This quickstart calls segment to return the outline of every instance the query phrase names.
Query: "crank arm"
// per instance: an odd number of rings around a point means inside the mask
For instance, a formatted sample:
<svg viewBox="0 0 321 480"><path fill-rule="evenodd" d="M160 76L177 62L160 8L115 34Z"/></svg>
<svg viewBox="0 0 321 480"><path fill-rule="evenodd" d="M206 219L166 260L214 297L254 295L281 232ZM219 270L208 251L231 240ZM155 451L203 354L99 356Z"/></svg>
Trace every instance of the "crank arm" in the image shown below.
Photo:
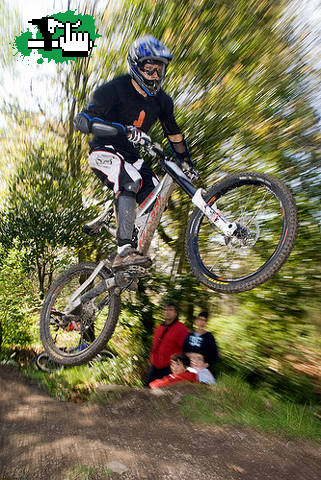
<svg viewBox="0 0 321 480"><path fill-rule="evenodd" d="M225 236L230 237L233 235L237 228L236 222L231 222L225 219L225 218L219 210L215 208L215 203L211 206L207 204L207 202L203 199L202 194L203 189L199 188L196 191L193 197L192 196L192 201L206 216Z"/></svg>

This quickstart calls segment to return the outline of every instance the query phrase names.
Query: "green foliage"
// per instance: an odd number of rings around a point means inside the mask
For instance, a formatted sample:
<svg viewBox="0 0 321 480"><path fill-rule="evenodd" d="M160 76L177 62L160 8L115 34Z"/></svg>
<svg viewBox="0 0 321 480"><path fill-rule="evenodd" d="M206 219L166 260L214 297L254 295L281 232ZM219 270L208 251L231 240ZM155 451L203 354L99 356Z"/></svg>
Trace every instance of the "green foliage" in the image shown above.
<svg viewBox="0 0 321 480"><path fill-rule="evenodd" d="M307 333L307 325L301 325L285 318L279 317L277 313L271 318L263 313L257 311L249 305L243 305L237 314L213 318L209 323L209 328L214 334L219 345L222 356L222 364L218 366L219 370L236 372L253 385L269 389L277 396L301 403L309 402L316 403L319 383L317 369L320 348L317 333L311 324ZM297 367L307 364L313 370L313 361L316 362L315 370L316 374L314 381L308 379L306 375Z"/></svg>
<svg viewBox="0 0 321 480"><path fill-rule="evenodd" d="M137 364L126 345L124 349L132 364L126 374L129 383L136 381L136 367L142 359L146 359L155 322L161 321L161 304L167 297L179 304L182 318L191 327L194 314L206 307L211 313L211 327L218 339L224 365L240 371L254 384L261 384L302 401L313 398L303 372L313 369L313 380L319 363L321 318L320 221L320 136L319 113L314 110L315 82L311 81L319 74L318 65L310 63L302 40L289 15L290 0L242 0L235 2L204 0L182 2L178 0L125 0L120 2L108 1L98 12L94 4L85 2L82 11L95 16L100 38L92 57L59 68L55 80L61 87L56 103L60 105L61 119L53 118L50 108L42 108L41 116L22 111L19 105L7 105L5 109L20 133L5 131L13 137L12 145L2 138L4 152L8 152L15 176L8 188L7 183L7 159L0 160L1 176L1 199L7 199L0 220L0 242L8 251L14 247L23 250L23 265L27 271L36 267L41 291L45 291L56 269L77 258L100 257L114 248L109 238L84 239L79 226L96 211L95 202L102 204L106 195L93 177L90 185L83 177L81 170L86 148L84 138L74 131L72 118L83 106L95 86L126 70L126 56L129 45L138 36L147 32L163 39L176 56L169 66L164 87L174 97L177 119L187 139L201 179L200 186L208 187L228 172L250 169L272 173L284 179L294 192L299 211L300 229L296 244L289 260L278 275L265 285L247 293L228 297L216 294L197 284L190 272L184 257L184 235L192 204L180 190L172 196L159 228L158 245L150 277L141 281L137 295L123 296L123 317L115 341L122 345L121 334L127 339L138 359ZM28 154L20 154L25 145L20 139L22 134L28 138L38 136L45 142L42 146L27 147ZM152 137L161 142L162 134L158 124L152 131ZM28 278L21 273L12 291ZM16 303L18 310L24 304L17 297ZM109 372L116 381L122 375ZM127 370L121 358L118 365ZM23 158L23 165L19 166L18 158Z"/></svg>
<svg viewBox="0 0 321 480"><path fill-rule="evenodd" d="M98 378L101 382L110 384L125 385L136 387L140 387L142 386L140 365L141 361L136 355L128 355L125 357L117 357L106 362L97 363L96 367L100 373Z"/></svg>
<svg viewBox="0 0 321 480"><path fill-rule="evenodd" d="M11 250L7 257L3 258L0 251L0 349L2 343L5 345L28 345L34 338L33 333L36 314L37 298L33 293L33 287L31 282L25 275L21 265L23 253L16 250Z"/></svg>
<svg viewBox="0 0 321 480"><path fill-rule="evenodd" d="M184 274L173 276L160 272L157 268L151 268L149 276L140 280L137 294L122 295L122 304L126 317L130 319L136 319L135 329L138 341L143 340L145 347L146 353L149 353L153 331L156 324L163 321L163 306L165 302L170 301L175 303L179 308L179 318L190 328L192 328L194 318L199 312L208 308L209 304L209 298L207 289L198 283L194 276L188 274ZM137 324L142 326L137 332Z"/></svg>
<svg viewBox="0 0 321 480"><path fill-rule="evenodd" d="M6 203L0 218L0 242L7 250L17 245L25 251L24 259L26 270L36 269L38 275L40 290L42 294L51 282L53 273L58 266L65 262L66 257L72 250L76 253L85 244L84 235L81 231L81 226L93 212L92 208L84 205L81 193L85 186L84 180L74 178L65 170L63 153L51 143L33 147L25 153L25 160L18 168L11 181Z"/></svg>
<svg viewBox="0 0 321 480"><path fill-rule="evenodd" d="M318 412L316 408L305 406L299 406L292 402L281 401L263 390L254 390L240 377L224 375L220 379L216 387L205 387L196 395L185 397L180 409L184 416L193 421L205 424L251 426L263 431L280 434L290 438L307 438L321 440L321 423L317 416Z"/></svg>
<svg viewBox="0 0 321 480"><path fill-rule="evenodd" d="M3 347L0 342L0 364L3 365L10 366L19 367L19 364L15 358L16 357L15 352L9 354L9 353L6 348Z"/></svg>
<svg viewBox="0 0 321 480"><path fill-rule="evenodd" d="M113 471L105 467L91 467L84 465L79 465L71 468L65 473L63 475L62 480L107 480L113 472Z"/></svg>
<svg viewBox="0 0 321 480"><path fill-rule="evenodd" d="M52 248L66 245L71 246L79 244L79 238L78 234L79 224L84 216L84 212L79 210L79 192L83 186L80 181L76 181L65 172L62 153L55 151L52 144L38 146L27 152L24 161L18 168L11 182L9 189L9 195L7 203L8 211L7 215L8 233L13 239L18 237L24 246L31 249L32 254L36 257L44 252L49 242ZM33 231L37 235L30 235Z"/></svg>
<svg viewBox="0 0 321 480"><path fill-rule="evenodd" d="M50 373L41 372L30 368L25 370L26 374L37 382L45 387L50 395L62 401L87 401L95 390L99 384L110 384L125 385L141 387L142 385L140 377L139 359L136 355L124 357L120 355L113 359L102 362L94 361L89 365L85 365L77 367L66 368L62 370L57 370Z"/></svg>

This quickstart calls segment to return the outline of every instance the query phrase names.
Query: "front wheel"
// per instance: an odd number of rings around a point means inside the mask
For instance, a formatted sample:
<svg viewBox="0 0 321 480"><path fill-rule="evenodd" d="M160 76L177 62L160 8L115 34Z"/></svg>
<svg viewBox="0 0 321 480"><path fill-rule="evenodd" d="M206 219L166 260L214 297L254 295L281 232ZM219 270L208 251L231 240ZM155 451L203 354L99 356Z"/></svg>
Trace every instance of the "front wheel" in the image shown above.
<svg viewBox="0 0 321 480"><path fill-rule="evenodd" d="M52 360L66 366L80 365L87 362L103 349L113 333L116 326L120 311L120 296L112 289L101 293L89 301L79 306L69 314L65 313L72 294L87 280L94 271L97 265L91 261L73 266L58 277L49 290L41 312L40 323L40 337L46 351ZM83 294L96 287L111 276L109 271L103 268L93 280L87 286Z"/></svg>
<svg viewBox="0 0 321 480"><path fill-rule="evenodd" d="M279 180L269 175L245 172L228 176L214 186L204 198L209 205L214 205L230 223L236 222L237 229L231 237L225 236L197 207L192 214L187 227L185 244L187 257L193 272L200 281L213 290L225 293L235 293L250 290L270 279L281 267L288 257L295 243L298 225L297 214L295 202L288 188Z"/></svg>

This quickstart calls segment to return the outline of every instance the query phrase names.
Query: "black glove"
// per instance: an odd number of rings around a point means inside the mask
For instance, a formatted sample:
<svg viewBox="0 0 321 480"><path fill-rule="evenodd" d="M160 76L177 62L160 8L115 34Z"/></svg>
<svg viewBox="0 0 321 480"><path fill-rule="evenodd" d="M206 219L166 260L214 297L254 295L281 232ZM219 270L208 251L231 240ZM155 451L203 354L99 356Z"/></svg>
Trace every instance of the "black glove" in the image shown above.
<svg viewBox="0 0 321 480"><path fill-rule="evenodd" d="M189 154L189 152L185 152L183 153L176 153L176 157L179 161L180 165L180 167L182 170L192 182L196 181L199 179L199 175L197 171L195 170L194 169L194 164Z"/></svg>
<svg viewBox="0 0 321 480"><path fill-rule="evenodd" d="M128 140L135 146L137 147L141 145L145 145L147 143L151 142L151 139L146 133L139 129L133 126L126 127L128 132L127 135Z"/></svg>
<svg viewBox="0 0 321 480"><path fill-rule="evenodd" d="M190 155L189 152L184 152L182 153L176 153L176 157L179 161L182 168L185 169L192 169L194 168L194 164Z"/></svg>
<svg viewBox="0 0 321 480"><path fill-rule="evenodd" d="M90 119L87 115L82 112L76 115L74 119L74 127L82 133L87 134L91 133L91 124Z"/></svg>

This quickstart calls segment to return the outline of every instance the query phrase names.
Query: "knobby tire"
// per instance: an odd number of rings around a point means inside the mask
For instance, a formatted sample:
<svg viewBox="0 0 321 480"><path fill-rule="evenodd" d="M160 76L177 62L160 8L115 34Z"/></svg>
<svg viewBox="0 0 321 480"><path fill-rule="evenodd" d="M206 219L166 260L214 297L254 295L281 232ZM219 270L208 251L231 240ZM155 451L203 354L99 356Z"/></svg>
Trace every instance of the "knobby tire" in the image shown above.
<svg viewBox="0 0 321 480"><path fill-rule="evenodd" d="M279 240L275 240L276 246L269 258L249 273L233 278L233 269L231 275L224 275L224 269L228 270L226 261L222 272L215 265L215 255L210 252L211 248L218 253L216 259L219 259L220 252L229 249L224 244L220 245L218 241L211 243L210 228L218 239L220 233L214 225L209 223L206 217L200 209L196 208L193 212L188 223L185 240L186 255L192 270L198 280L211 289L223 293L236 293L250 290L266 282L280 269L289 256L295 242L298 226L297 211L295 202L289 189L278 179L270 175L247 172L226 176L203 196L209 205L215 203L219 206L230 195L232 202L238 203L242 210L242 201L247 201L246 197L242 200L241 189L253 190L257 197L257 203L260 203L260 198L256 192L260 188L270 196L269 201L275 204L279 203L279 219L276 213L274 221L278 220L282 226ZM263 230L257 246L254 255L259 259L260 251L264 254L264 247L269 248L269 237L264 239ZM239 262L243 261L241 248L234 248L234 252L239 255ZM263 220L259 218L255 224L258 232L261 224ZM233 257L233 251L231 247L226 258ZM262 201L262 205L269 209L269 203ZM226 200L225 209L229 209L230 203ZM274 233L272 229L269 234L272 239ZM249 256L249 264L254 257ZM206 248L206 236L209 236ZM265 219L268 224L269 215ZM254 201L252 209L256 208ZM222 208L223 216L226 212ZM252 228L255 223L252 219ZM231 222L235 218L229 218ZM276 233L274 239L278 238Z"/></svg>
<svg viewBox="0 0 321 480"><path fill-rule="evenodd" d="M65 351L56 343L51 324L52 310L55 305L55 301L64 287L68 287L68 283L75 279L88 278L97 266L94 262L84 262L70 268L60 275L52 285L47 294L45 300L41 313L40 320L40 336L45 350L54 361L65 366L74 366L84 364L91 360L104 348L114 332L120 312L120 297L112 288L109 292L108 314L104 320L100 320L102 324L101 330L96 338L81 351ZM108 270L103 268L98 275L100 281L109 278L110 274ZM64 333L62 330L62 338Z"/></svg>

